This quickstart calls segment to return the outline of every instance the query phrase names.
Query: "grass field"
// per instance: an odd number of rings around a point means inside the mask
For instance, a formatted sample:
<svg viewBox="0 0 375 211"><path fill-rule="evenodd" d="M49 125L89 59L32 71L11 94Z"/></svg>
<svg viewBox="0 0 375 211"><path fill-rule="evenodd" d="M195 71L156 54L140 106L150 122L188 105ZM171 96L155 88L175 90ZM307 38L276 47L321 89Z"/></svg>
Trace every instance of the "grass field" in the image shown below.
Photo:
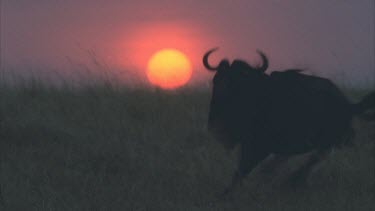
<svg viewBox="0 0 375 211"><path fill-rule="evenodd" d="M27 85L14 87L0 86L0 173L1 201L0 210L184 210L188 211L201 210L305 210L375 210L375 137L374 122L368 123L357 118L353 122L356 133L354 146L335 150L311 173L308 186L294 190L280 185L283 178L297 166L305 158L301 155L279 168L274 175L263 176L257 169L248 177L241 188L234 194L233 198L225 201L216 201L216 197L229 183L236 164L236 152L226 152L206 131L207 114L210 95L209 91L187 90L180 90L169 92L158 90L134 90L118 87L99 85L78 89L45 87L34 83ZM360 97L355 93L354 98Z"/></svg>

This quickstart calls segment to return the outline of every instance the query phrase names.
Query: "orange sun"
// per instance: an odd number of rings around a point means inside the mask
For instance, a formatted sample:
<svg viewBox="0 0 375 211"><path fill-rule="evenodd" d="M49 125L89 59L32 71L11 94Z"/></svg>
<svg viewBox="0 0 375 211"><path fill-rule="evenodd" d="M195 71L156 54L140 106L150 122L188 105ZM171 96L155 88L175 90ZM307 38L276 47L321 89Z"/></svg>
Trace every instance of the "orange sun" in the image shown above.
<svg viewBox="0 0 375 211"><path fill-rule="evenodd" d="M191 66L190 62L186 55L179 51L174 49L162 49L154 54L148 61L147 74L148 80L153 84L161 87L167 89L171 89L179 87L187 83L190 78L192 73Z"/></svg>

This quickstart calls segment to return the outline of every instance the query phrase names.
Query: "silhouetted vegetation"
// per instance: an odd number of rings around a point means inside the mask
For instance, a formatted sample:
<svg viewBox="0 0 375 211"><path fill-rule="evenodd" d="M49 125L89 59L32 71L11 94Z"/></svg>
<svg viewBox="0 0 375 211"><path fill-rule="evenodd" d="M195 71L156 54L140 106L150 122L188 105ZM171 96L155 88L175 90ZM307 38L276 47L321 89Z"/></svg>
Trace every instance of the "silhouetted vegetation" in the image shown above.
<svg viewBox="0 0 375 211"><path fill-rule="evenodd" d="M0 159L1 163L0 176L1 198L0 210L297 210L373 210L375 206L375 137L374 124L355 119L354 126L356 133L353 146L332 151L328 156L311 174L307 187L290 189L281 185L280 180L286 177L307 158L303 155L290 160L286 165L276 169L271 176L257 169L248 176L234 198L226 201L216 201L216 194L225 188L235 167L236 153L228 153L207 132L207 116L211 92L207 90L192 90L184 89L173 91L128 89L107 84L89 86L85 88L47 87L37 82L22 86L0 86ZM351 97L358 99L366 93L362 91Z"/></svg>

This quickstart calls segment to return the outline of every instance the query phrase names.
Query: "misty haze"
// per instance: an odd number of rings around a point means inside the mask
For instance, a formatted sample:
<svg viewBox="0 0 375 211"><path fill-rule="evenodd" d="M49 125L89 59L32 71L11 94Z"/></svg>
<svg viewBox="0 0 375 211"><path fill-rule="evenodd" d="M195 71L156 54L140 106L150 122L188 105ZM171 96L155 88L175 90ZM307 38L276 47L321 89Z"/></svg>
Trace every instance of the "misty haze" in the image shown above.
<svg viewBox="0 0 375 211"><path fill-rule="evenodd" d="M138 1L124 3L118 0L108 1L42 1L34 2L23 0L16 1L3 1L1 22L2 36L2 60L4 72L41 76L62 77L84 71L81 65L92 66L93 62L88 50L95 53L95 58L109 66L109 70L122 75L125 85L135 80L125 80L131 75L139 80L145 80L146 63L154 52L162 48L179 48L192 60L193 74L190 84L205 83L210 77L202 68L200 60L205 50L215 46L221 46L220 57L241 58L255 62L255 49L260 49L268 55L271 61L270 70L279 70L289 68L305 68L309 73L328 77L345 86L371 86L375 83L374 70L374 25L372 0L350 1L298 1L294 0L284 1L214 1L187 1Z"/></svg>

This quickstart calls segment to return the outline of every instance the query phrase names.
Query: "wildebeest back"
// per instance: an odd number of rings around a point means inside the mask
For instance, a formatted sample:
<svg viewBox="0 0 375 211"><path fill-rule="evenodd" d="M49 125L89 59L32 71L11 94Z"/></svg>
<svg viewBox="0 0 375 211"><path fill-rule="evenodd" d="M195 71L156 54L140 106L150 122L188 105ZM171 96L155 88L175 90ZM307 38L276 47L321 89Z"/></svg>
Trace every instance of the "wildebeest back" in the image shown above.
<svg viewBox="0 0 375 211"><path fill-rule="evenodd" d="M352 118L350 114L350 104L346 98L334 84L330 80L303 74L298 70L289 70L284 72L272 72L269 78L268 87L264 97L264 109L259 118L261 122L258 129L260 135L263 140L270 142L270 145L275 147L275 151L288 153L291 151L308 151L309 149L318 145L323 147L326 145L338 145L344 142L342 135L345 130L350 131L351 127L348 120ZM297 145L294 141L299 140Z"/></svg>

